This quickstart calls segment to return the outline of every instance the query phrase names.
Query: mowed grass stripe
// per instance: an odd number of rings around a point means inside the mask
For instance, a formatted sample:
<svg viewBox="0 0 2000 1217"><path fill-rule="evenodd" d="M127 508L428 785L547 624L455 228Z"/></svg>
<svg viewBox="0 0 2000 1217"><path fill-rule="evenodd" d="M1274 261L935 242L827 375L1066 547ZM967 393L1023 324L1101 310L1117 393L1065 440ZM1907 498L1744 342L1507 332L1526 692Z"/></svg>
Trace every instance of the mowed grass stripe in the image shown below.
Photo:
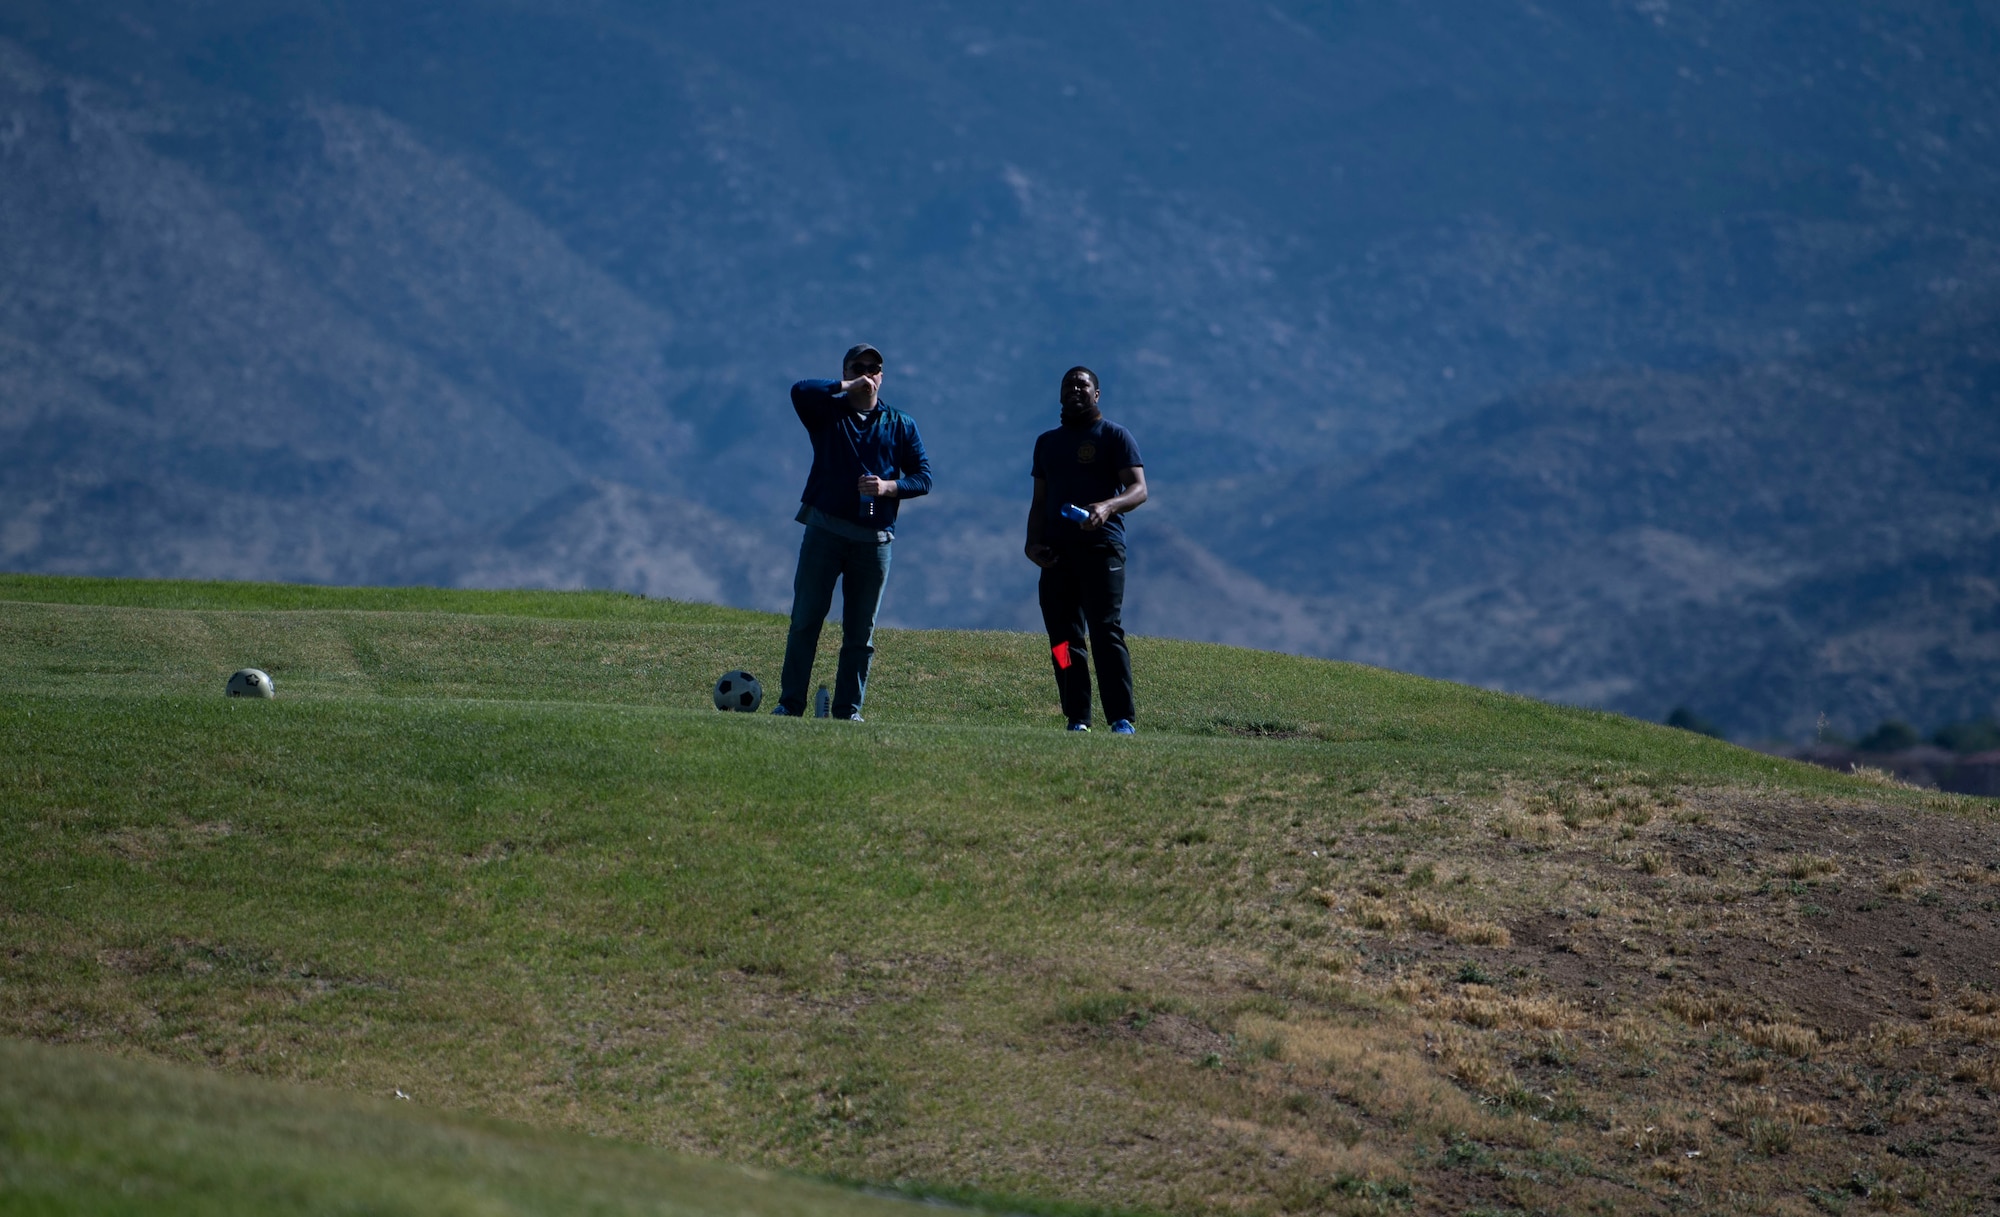
<svg viewBox="0 0 2000 1217"><path fill-rule="evenodd" d="M287 698L376 696L424 699L493 698L706 709L714 675L737 665L761 672L774 686L784 644L777 621L664 627L638 622L339 612L199 612L13 603L0 610L0 671L18 692L211 695L237 666L263 666ZM1447 749L1455 761L1521 771L1544 769L1554 760L1641 766L1673 780L1771 781L1790 789L1844 789L1822 771L1649 724L1350 664L1199 644L1137 638L1133 648L1143 682L1142 725L1150 731L1205 735L1250 733L1243 746L1266 749L1289 741L1257 737L1267 732L1315 743L1380 745L1391 755L1428 762ZM994 632L882 631L869 711L872 726L921 722L984 726L1060 724L1039 638ZM830 662L835 636L830 628L821 659Z"/></svg>
<svg viewBox="0 0 2000 1217"><path fill-rule="evenodd" d="M420 587L351 587L236 581L142 580L0 572L0 601L159 608L183 610L270 611L334 610L380 612L421 612L592 620L642 620L658 624L769 623L774 615L702 603L653 599L628 593L601 591L498 591Z"/></svg>

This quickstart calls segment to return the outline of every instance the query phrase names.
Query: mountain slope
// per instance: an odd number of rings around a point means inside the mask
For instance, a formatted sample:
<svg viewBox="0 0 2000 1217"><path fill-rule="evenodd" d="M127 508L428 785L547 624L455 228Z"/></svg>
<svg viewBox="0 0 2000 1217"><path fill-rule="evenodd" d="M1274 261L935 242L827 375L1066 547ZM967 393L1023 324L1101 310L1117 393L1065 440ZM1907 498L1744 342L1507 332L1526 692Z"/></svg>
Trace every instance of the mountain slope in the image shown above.
<svg viewBox="0 0 2000 1217"><path fill-rule="evenodd" d="M2000 351L1992 342L1994 304L1980 297L1942 309L1918 330L1855 342L1821 356L1703 374L1633 376L1554 387L1489 408L1358 473L1301 477L1262 516L1205 538L1278 584L1315 595L1327 616L1347 626L1332 653L1652 716L1690 702L1743 734L1810 734L1820 713L1851 732L1889 715L1944 720L1993 712L1990 645L1991 549L2000 525ZM1326 538L1312 549L1292 543L1299 534Z"/></svg>

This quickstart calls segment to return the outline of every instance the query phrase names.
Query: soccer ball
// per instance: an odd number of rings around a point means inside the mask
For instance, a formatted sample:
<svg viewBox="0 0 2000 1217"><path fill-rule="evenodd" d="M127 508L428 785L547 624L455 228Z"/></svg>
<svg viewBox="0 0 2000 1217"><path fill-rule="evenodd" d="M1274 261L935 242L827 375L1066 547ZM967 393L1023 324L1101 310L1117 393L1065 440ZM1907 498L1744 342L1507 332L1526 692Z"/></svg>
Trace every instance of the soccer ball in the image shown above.
<svg viewBox="0 0 2000 1217"><path fill-rule="evenodd" d="M275 694L274 684L268 674L256 668L244 668L231 675L226 686L226 695L232 697L272 698Z"/></svg>
<svg viewBox="0 0 2000 1217"><path fill-rule="evenodd" d="M762 685L755 676L743 670L732 670L721 676L715 684L713 698L717 710L753 713L760 708L762 697Z"/></svg>

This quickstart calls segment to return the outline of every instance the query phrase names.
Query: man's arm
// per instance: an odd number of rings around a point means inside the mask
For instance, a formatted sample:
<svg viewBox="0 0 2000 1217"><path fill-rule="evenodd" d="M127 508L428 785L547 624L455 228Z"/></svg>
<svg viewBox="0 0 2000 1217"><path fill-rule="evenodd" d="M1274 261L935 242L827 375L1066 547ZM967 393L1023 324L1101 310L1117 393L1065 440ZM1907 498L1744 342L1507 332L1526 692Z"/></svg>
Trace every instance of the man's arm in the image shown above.
<svg viewBox="0 0 2000 1217"><path fill-rule="evenodd" d="M854 408L852 403L845 399L856 385L868 380L879 385L879 374L873 377L861 377L840 381L810 379L797 382L791 389L792 402L801 422L810 432L836 423L841 416Z"/></svg>
<svg viewBox="0 0 2000 1217"><path fill-rule="evenodd" d="M932 469L917 426L912 420L907 425L907 431L899 445L897 467L903 476L894 483L896 497L904 498L920 497L929 493L933 484Z"/></svg>
<svg viewBox="0 0 2000 1217"><path fill-rule="evenodd" d="M1082 530L1089 531L1102 527L1113 515L1133 510L1146 502L1148 495L1143 466L1134 466L1119 470L1119 478L1125 489L1119 494L1107 500L1089 505L1089 518L1078 525Z"/></svg>
<svg viewBox="0 0 2000 1217"><path fill-rule="evenodd" d="M1024 550L1025 555L1038 566L1045 568L1054 564L1054 552L1043 540L1044 521L1045 483L1043 478L1037 476L1033 481L1033 491L1027 523Z"/></svg>
<svg viewBox="0 0 2000 1217"><path fill-rule="evenodd" d="M932 470L919 433L914 422L909 421L906 433L899 436L895 460L897 469L904 475L895 481L864 474L859 481L859 492L882 498L913 498L929 494L933 484Z"/></svg>
<svg viewBox="0 0 2000 1217"><path fill-rule="evenodd" d="M843 390L842 382L813 379L796 382L791 390L792 404L801 422L808 431L815 431L831 425L838 420L844 408L835 396Z"/></svg>

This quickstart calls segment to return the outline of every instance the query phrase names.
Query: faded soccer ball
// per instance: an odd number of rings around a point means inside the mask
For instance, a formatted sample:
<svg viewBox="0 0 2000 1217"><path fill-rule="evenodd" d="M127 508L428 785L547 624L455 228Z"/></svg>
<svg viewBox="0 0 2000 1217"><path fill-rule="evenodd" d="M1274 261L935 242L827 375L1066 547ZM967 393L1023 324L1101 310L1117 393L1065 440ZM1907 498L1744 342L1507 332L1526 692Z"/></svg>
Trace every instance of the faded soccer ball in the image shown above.
<svg viewBox="0 0 2000 1217"><path fill-rule="evenodd" d="M760 708L762 697L762 685L755 676L743 670L732 670L719 678L714 688L714 704L718 710L754 713Z"/></svg>
<svg viewBox="0 0 2000 1217"><path fill-rule="evenodd" d="M261 670L253 668L244 668L233 673L226 684L226 696L233 697L270 698L275 696L274 685L269 675Z"/></svg>

